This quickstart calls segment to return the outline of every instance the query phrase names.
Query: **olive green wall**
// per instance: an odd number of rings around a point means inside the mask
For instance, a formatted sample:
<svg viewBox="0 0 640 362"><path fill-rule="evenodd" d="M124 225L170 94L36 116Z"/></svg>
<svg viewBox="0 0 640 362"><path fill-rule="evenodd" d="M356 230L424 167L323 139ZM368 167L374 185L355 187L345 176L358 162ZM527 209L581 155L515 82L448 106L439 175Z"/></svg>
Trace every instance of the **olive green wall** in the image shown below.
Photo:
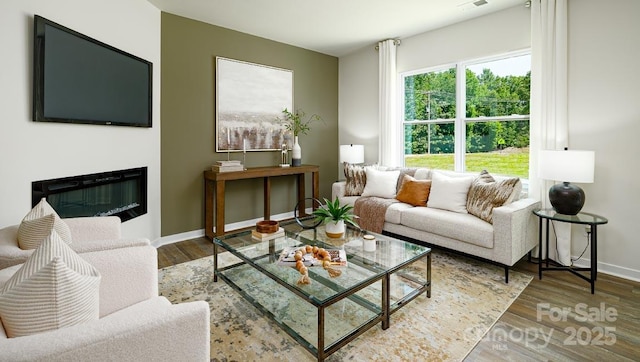
<svg viewBox="0 0 640 362"><path fill-rule="evenodd" d="M163 236L204 229L203 202L203 172L217 160L226 160L226 153L215 153L215 57L218 56L293 70L294 74L294 108L303 110L308 114L319 114L325 123L314 123L310 134L300 136L303 163L320 165L320 196L330 198L332 182L337 179L338 147L338 58L253 36L166 13L161 14L161 232ZM227 182L226 195L226 224L262 217L262 179ZM294 177L272 179L271 215L292 211L296 203ZM279 163L279 152L247 152L246 167L275 165ZM307 196L311 193L310 175L307 175ZM232 154L231 159L242 159L241 153Z"/></svg>

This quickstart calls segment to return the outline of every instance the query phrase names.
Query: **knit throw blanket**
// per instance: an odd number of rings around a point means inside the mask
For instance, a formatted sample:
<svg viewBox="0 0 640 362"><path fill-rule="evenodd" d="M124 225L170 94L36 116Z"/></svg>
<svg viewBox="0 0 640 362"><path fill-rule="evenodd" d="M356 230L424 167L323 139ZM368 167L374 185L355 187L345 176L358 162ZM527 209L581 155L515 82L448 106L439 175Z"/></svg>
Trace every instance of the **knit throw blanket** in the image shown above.
<svg viewBox="0 0 640 362"><path fill-rule="evenodd" d="M384 225L386 210L392 204L398 202L396 199L388 199L376 197L360 197L355 201L354 208L354 214L358 216L359 218L357 222L362 229L365 230L377 233L381 233Z"/></svg>

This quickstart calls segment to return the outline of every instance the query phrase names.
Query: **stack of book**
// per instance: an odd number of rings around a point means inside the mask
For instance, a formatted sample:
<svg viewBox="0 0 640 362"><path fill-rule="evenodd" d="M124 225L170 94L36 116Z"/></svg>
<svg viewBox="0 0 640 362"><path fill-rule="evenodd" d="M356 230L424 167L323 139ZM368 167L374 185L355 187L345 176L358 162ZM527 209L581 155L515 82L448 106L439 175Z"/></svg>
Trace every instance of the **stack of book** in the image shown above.
<svg viewBox="0 0 640 362"><path fill-rule="evenodd" d="M253 239L262 241L274 239L279 237L283 237L285 234L284 230L281 226L276 232L272 233L261 233L256 230L252 230L252 237Z"/></svg>
<svg viewBox="0 0 640 362"><path fill-rule="evenodd" d="M243 171L244 167L240 160L230 160L228 161L216 161L216 162L212 167L212 171L217 172L226 172Z"/></svg>

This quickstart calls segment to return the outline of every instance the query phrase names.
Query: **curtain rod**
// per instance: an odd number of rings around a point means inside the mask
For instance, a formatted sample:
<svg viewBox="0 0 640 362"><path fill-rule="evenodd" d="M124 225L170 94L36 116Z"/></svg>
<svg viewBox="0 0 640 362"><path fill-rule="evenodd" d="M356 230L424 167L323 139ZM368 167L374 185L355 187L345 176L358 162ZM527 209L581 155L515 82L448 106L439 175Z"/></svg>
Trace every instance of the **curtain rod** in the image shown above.
<svg viewBox="0 0 640 362"><path fill-rule="evenodd" d="M393 39L394 43L394 45L398 46L401 45L401 40L399 39ZM375 50L379 50L379 45L376 45L375 48ZM386 40L390 40L392 39L388 39Z"/></svg>

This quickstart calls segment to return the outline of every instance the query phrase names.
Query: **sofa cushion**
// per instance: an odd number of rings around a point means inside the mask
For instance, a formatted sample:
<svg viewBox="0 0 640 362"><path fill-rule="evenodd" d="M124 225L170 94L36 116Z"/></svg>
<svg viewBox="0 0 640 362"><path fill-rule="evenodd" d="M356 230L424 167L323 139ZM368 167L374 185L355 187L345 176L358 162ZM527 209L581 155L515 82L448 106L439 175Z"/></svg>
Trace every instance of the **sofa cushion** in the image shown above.
<svg viewBox="0 0 640 362"><path fill-rule="evenodd" d="M45 198L42 198L40 202L35 206L30 211L23 219L18 230L18 244L20 248L25 250L37 248L44 239L50 234L52 230L56 230L57 234L67 243L72 243L70 228L60 218L53 208L49 205Z"/></svg>
<svg viewBox="0 0 640 362"><path fill-rule="evenodd" d="M388 222L396 224L401 224L401 215L404 210L408 209L413 208L413 206L402 202L397 202L399 203L394 203L388 206L385 215L385 222Z"/></svg>
<svg viewBox="0 0 640 362"><path fill-rule="evenodd" d="M397 200L415 206L425 206L428 199L431 186L431 180L416 180L415 178L408 175L404 175L402 181L400 189L396 197Z"/></svg>
<svg viewBox="0 0 640 362"><path fill-rule="evenodd" d="M492 248L494 244L494 237L493 226L470 214L456 213L444 210L426 207L415 207L401 211L401 224L415 229L451 238L457 239L464 242L488 248Z"/></svg>
<svg viewBox="0 0 640 362"><path fill-rule="evenodd" d="M96 269L81 258L53 231L31 255L27 260L4 285L0 293L0 317L8 337L16 337L29 335L78 324L92 320L97 320L99 316L99 294L100 276Z"/></svg>
<svg viewBox="0 0 640 362"><path fill-rule="evenodd" d="M431 179L431 170L427 168L417 168L413 176L415 179L420 180L424 180Z"/></svg>
<svg viewBox="0 0 640 362"><path fill-rule="evenodd" d="M462 175L458 177L451 177L439 172L432 172L432 182L427 207L447 210L459 213L467 213L466 207L467 195L471 184L474 178L473 176Z"/></svg>
<svg viewBox="0 0 640 362"><path fill-rule="evenodd" d="M393 171L383 171L377 170L371 167L365 167L366 177L366 184L362 194L363 197L378 197L390 199L394 199L396 195L396 190L398 178L400 171L397 170Z"/></svg>
<svg viewBox="0 0 640 362"><path fill-rule="evenodd" d="M487 222L492 223L493 209L504 205L511 199L515 188L520 178L510 178L498 182L484 169L472 183L467 198L467 211L471 214Z"/></svg>

